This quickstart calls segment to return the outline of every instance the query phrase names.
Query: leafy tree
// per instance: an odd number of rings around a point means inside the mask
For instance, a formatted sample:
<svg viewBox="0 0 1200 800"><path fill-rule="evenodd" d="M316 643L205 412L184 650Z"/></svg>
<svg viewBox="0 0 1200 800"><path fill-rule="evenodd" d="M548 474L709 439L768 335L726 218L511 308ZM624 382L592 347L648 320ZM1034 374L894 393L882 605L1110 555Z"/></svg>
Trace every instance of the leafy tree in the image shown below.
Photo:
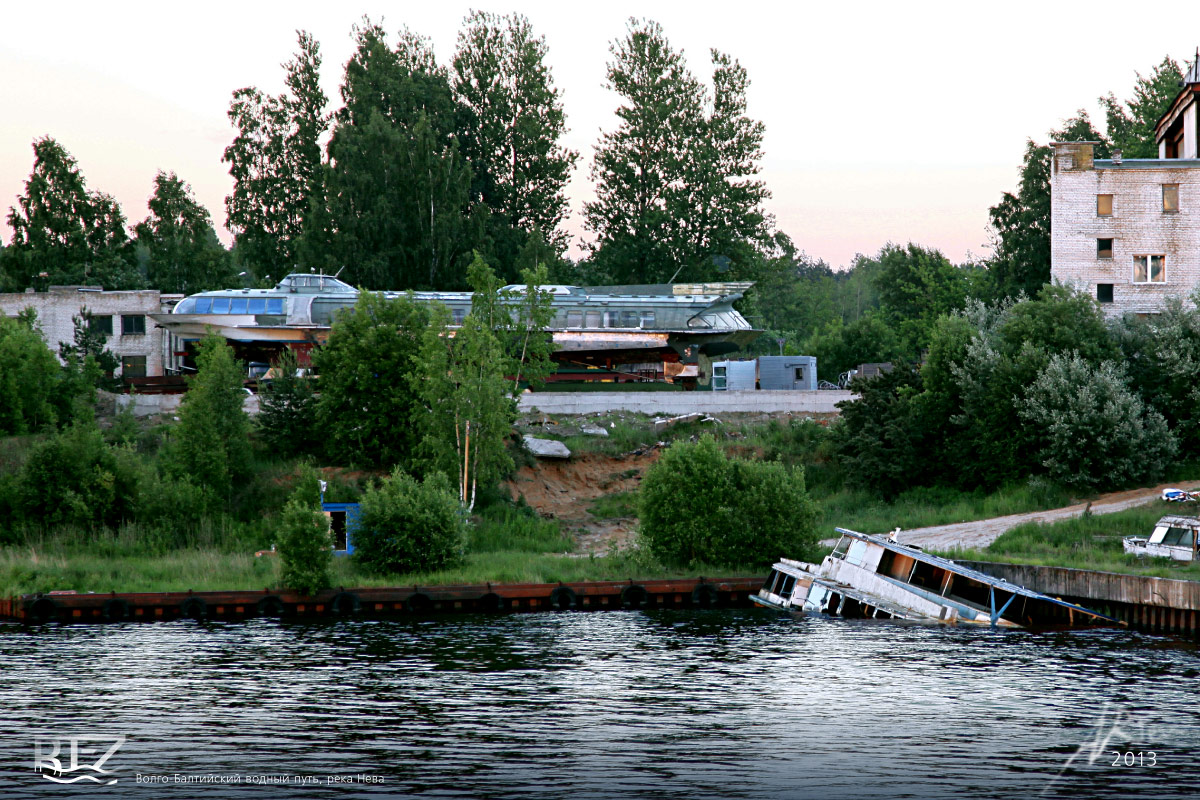
<svg viewBox="0 0 1200 800"><path fill-rule="evenodd" d="M118 451L108 446L94 420L83 419L35 446L21 470L20 493L24 518L48 525L68 524L114 526L132 516L137 499L137 471L129 458L121 458Z"/></svg>
<svg viewBox="0 0 1200 800"><path fill-rule="evenodd" d="M150 216L136 227L137 241L148 255L147 276L149 284L163 292L174 292L187 294L231 286L234 279L230 265L229 255L217 239L208 211L195 200L191 187L174 174L160 171L156 176L154 193L149 202Z"/></svg>
<svg viewBox="0 0 1200 800"><path fill-rule="evenodd" d="M116 356L107 349L107 337L93 322L93 314L84 306L80 313L72 317L74 334L72 344L60 343L59 354L64 364L64 376L66 383L79 386L70 393L89 406L94 400L94 388L115 392L122 390L122 381L113 376L120 363Z"/></svg>
<svg viewBox="0 0 1200 800"><path fill-rule="evenodd" d="M180 420L173 433L165 458L168 474L177 479L190 481L219 498L228 498L234 486L247 477L250 470L249 419L243 408L245 394L241 369L225 340L214 334L202 339L197 356L198 373L191 378L179 410Z"/></svg>
<svg viewBox="0 0 1200 800"><path fill-rule="evenodd" d="M864 363L887 362L899 362L904 360L900 343L891 327L877 314L871 314L844 325L838 318L808 338L801 348L804 353L817 357L817 368L821 379L836 382L841 374Z"/></svg>
<svg viewBox="0 0 1200 800"><path fill-rule="evenodd" d="M517 14L503 16L475 10L465 19L465 28L460 31L452 69L453 89L461 110L462 153L474 169L470 193L490 209L492 250L502 273L508 278L517 276L516 259L530 238L536 236L548 243L556 256L565 250L568 235L559 228L568 213L565 189L578 153L559 144L566 129L560 94L545 62L547 49L544 37L536 37L527 18Z"/></svg>
<svg viewBox="0 0 1200 800"><path fill-rule="evenodd" d="M273 453L283 458L317 452L323 444L317 417L317 401L313 378L298 374L299 366L295 352L288 348L283 350L272 366L269 379L260 381L260 410L255 421L261 437Z"/></svg>
<svg viewBox="0 0 1200 800"><path fill-rule="evenodd" d="M62 397L59 365L37 327L35 315L23 315L16 319L0 316L0 433L8 435L21 434L52 426L60 419L55 405Z"/></svg>
<svg viewBox="0 0 1200 800"><path fill-rule="evenodd" d="M608 66L608 87L626 99L617 112L622 126L602 136L592 169L598 199L584 205L585 227L598 237L589 246L598 268L618 283L665 282L677 275L684 280L703 280L732 265L732 276L751 274L758 268L760 246L765 246L769 224L760 204L769 196L763 184L752 176L758 172L763 126L745 116L747 79L744 68L727 56L714 51L714 93L710 96L687 68L681 53L672 50L658 23L630 21L627 36L610 47L614 59Z"/></svg>
<svg viewBox="0 0 1200 800"><path fill-rule="evenodd" d="M43 287L49 284L98 284L110 289L139 289L143 283L134 266L134 256L125 228L125 220L115 200L109 195L89 191L74 159L53 139L45 137L34 141L35 164L17 206L10 208L7 220L12 229L11 244L4 251L4 282L12 289L32 287L36 279Z"/></svg>
<svg viewBox="0 0 1200 800"><path fill-rule="evenodd" d="M1107 128L1112 148L1121 150L1124 158L1157 158L1156 123L1164 115L1179 92L1184 75L1180 65L1167 55L1162 62L1153 68L1148 77L1138 73L1134 88L1133 97L1122 104L1111 92L1099 100L1105 111Z"/></svg>
<svg viewBox="0 0 1200 800"><path fill-rule="evenodd" d="M330 571L332 552L332 540L328 518L303 495L305 489L301 488L288 500L279 519L277 533L277 548L281 565L281 581L283 585L306 595L312 595L332 585Z"/></svg>
<svg viewBox="0 0 1200 800"><path fill-rule="evenodd" d="M313 351L313 362L320 375L317 415L328 455L337 461L368 466L409 465L421 436L407 424L421 388L411 377L418 372L418 357L430 320L430 308L407 297L390 298L373 292L361 292L354 308L340 313L333 323L326 345Z"/></svg>
<svg viewBox="0 0 1200 800"><path fill-rule="evenodd" d="M357 49L347 64L342 89L343 107L336 114L334 131L328 147L329 162L323 177L327 208L323 229L313 226L305 239L319 241L337 263L346 265L349 279L373 289L457 288L463 284L460 270L485 222L486 209L473 213L470 195L471 168L461 154L454 130L455 104L446 71L437 65L429 41L405 29L393 51L380 27L369 23L356 29Z"/></svg>
<svg viewBox="0 0 1200 800"><path fill-rule="evenodd" d="M790 470L778 462L753 462L728 459L712 437L707 434L697 442L675 442L647 472L640 489L639 510L642 537L653 556L669 564L766 565L783 556L794 558L805 558L816 545L816 510L805 489L803 469Z"/></svg>
<svg viewBox="0 0 1200 800"><path fill-rule="evenodd" d="M510 311L502 302L498 278L478 254L470 267L470 279L475 290L471 310L452 337L446 335L447 314L443 306L425 333L416 378L419 400L412 413L414 426L422 432L421 451L436 470L457 475L461 504L473 509L478 485L491 486L513 465L504 445L517 415L514 394L504 376L512 364L497 333L511 325Z"/></svg>
<svg viewBox="0 0 1200 800"><path fill-rule="evenodd" d="M1126 385L1121 369L1113 362L1106 361L1096 365L1073 353L1054 355L1018 403L1020 418L1034 428L1040 445L1037 456L1051 478L1063 484L1087 490L1124 485L1159 478L1172 461L1177 449L1177 442L1162 415L1145 405Z"/></svg>
<svg viewBox="0 0 1200 800"><path fill-rule="evenodd" d="M1120 359L1129 377L1131 386L1147 404L1162 413L1178 438L1183 452L1192 452L1200 443L1200 311L1193 302L1186 305L1176 298L1170 298L1161 313L1145 318L1128 315L1115 323L1111 329L1120 351Z"/></svg>
<svg viewBox="0 0 1200 800"><path fill-rule="evenodd" d="M419 482L398 468L377 487L369 487L361 500L356 539L355 557L372 570L384 573L424 572L451 566L461 561L466 542L467 524L455 492L445 474L434 472Z"/></svg>
<svg viewBox="0 0 1200 800"><path fill-rule="evenodd" d="M939 251L909 243L905 248L890 243L881 250L879 258L881 269L875 276L876 284L882 304L905 340L910 353L915 354L927 345L933 324L936 318L962 307L966 299L966 274L952 265Z"/></svg>
<svg viewBox="0 0 1200 800"><path fill-rule="evenodd" d="M238 133L223 155L236 185L226 200L227 224L236 237L236 257L261 278L269 271L289 271L298 261L297 246L314 195L319 196L318 182L321 165L320 138L328 128L327 98L319 84L320 57L319 44L309 33L297 30L298 50L293 59L283 65L289 92L273 97L252 86L235 91L228 115Z"/></svg>

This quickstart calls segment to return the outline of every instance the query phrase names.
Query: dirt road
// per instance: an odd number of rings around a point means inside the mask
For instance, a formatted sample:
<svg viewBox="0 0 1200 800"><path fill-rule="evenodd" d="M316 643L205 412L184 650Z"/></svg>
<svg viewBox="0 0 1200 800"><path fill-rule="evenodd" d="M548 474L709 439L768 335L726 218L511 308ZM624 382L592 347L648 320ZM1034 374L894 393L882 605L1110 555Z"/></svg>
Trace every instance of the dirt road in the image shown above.
<svg viewBox="0 0 1200 800"><path fill-rule="evenodd" d="M1166 484L1150 489L1140 489L1101 495L1089 503L1083 503L1056 509L1012 515L990 519L937 526L901 531L897 539L902 543L918 544L927 549L984 548L1009 529L1028 522L1047 522L1081 516L1089 504L1092 515L1110 513L1145 504L1158 498L1164 488L1172 487L1191 490L1200 487L1200 481L1189 481L1172 484Z"/></svg>

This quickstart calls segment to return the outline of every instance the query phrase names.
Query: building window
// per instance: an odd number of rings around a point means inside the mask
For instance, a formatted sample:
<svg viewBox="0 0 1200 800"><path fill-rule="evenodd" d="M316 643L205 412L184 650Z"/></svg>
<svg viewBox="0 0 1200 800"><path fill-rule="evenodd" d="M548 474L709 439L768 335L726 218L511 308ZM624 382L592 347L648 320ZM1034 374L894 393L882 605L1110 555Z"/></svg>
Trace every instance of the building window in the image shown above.
<svg viewBox="0 0 1200 800"><path fill-rule="evenodd" d="M1096 293L1097 299L1101 304L1113 303L1113 284L1097 284Z"/></svg>
<svg viewBox="0 0 1200 800"><path fill-rule="evenodd" d="M1111 216L1113 212L1113 194L1097 194L1097 216Z"/></svg>
<svg viewBox="0 0 1200 800"><path fill-rule="evenodd" d="M1179 184L1162 184L1163 206L1163 213L1175 213L1179 211L1179 196L1178 192Z"/></svg>
<svg viewBox="0 0 1200 800"><path fill-rule="evenodd" d="M145 334L145 315L122 315L122 335L138 335Z"/></svg>
<svg viewBox="0 0 1200 800"><path fill-rule="evenodd" d="M1113 258L1113 238L1097 238L1097 258L1102 259L1109 259Z"/></svg>
<svg viewBox="0 0 1200 800"><path fill-rule="evenodd" d="M1141 255L1134 258L1133 283L1165 283L1165 255Z"/></svg>
<svg viewBox="0 0 1200 800"><path fill-rule="evenodd" d="M123 356L121 361L122 377L127 378L131 378L146 377L146 356L134 356Z"/></svg>
<svg viewBox="0 0 1200 800"><path fill-rule="evenodd" d="M98 332L108 336L113 335L113 319L111 315L92 315L89 321L89 330L93 332Z"/></svg>

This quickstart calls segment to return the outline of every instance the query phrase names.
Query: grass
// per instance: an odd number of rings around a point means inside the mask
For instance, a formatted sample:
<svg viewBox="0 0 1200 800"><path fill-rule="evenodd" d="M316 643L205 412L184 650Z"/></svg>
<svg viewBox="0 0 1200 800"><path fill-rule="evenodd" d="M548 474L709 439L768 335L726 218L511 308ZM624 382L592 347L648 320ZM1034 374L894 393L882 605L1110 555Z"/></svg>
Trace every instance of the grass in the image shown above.
<svg viewBox="0 0 1200 800"><path fill-rule="evenodd" d="M588 511L592 516L598 519L608 519L630 517L636 517L638 512L637 508L638 492L619 492L614 494L604 495L598 498L589 506Z"/></svg>
<svg viewBox="0 0 1200 800"><path fill-rule="evenodd" d="M1127 536L1148 536L1159 518L1167 514L1184 515L1196 512L1186 507L1160 502L1115 513L1074 518L1047 524L1031 523L1016 527L1003 534L986 549L958 550L944 554L957 559L963 559L1064 567L1178 579L1200 580L1200 563L1179 562L1158 558L1141 558L1123 553L1122 539Z"/></svg>

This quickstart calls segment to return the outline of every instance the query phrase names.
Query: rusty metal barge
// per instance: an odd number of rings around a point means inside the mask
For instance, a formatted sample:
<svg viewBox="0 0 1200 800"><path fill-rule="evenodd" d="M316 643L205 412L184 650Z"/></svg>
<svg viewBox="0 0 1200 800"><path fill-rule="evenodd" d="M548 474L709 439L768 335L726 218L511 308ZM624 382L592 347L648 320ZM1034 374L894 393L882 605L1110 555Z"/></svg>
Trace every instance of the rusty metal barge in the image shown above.
<svg viewBox="0 0 1200 800"><path fill-rule="evenodd" d="M785 559L775 564L767 582L752 599L758 605L799 613L818 614L845 619L877 619L901 622L1010 628L1123 624L1113 617L1020 586L941 557L925 553L916 546L897 543L896 539L836 528L842 539L819 566Z"/></svg>
<svg viewBox="0 0 1200 800"><path fill-rule="evenodd" d="M378 587L330 590L311 596L270 589L259 591L132 593L50 593L0 599L0 618L30 623L59 622L63 623L150 622L185 619L237 621L257 617L308 619L324 617L394 617L456 613L482 613L748 607L762 577L631 581L599 581L547 584L493 584L438 586Z"/></svg>

